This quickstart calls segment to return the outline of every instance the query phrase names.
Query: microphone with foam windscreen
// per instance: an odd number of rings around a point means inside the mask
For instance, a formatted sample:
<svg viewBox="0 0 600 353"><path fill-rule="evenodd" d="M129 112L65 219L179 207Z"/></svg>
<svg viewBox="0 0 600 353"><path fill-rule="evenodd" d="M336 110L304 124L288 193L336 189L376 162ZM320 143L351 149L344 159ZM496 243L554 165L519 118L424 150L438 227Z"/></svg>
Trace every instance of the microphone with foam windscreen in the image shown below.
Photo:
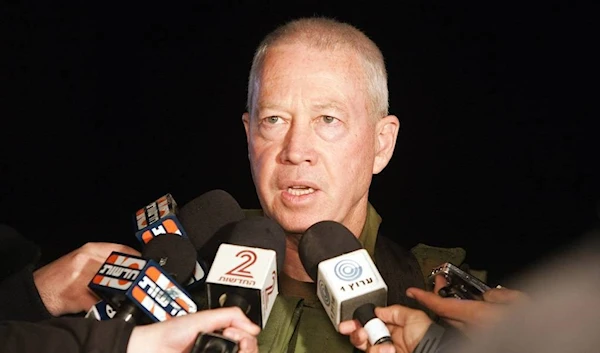
<svg viewBox="0 0 600 353"><path fill-rule="evenodd" d="M200 249L213 237L216 232L226 224L244 219L243 211L235 199L228 193L218 188L207 192L186 203L183 207L179 208L170 194L165 195L136 213L136 222L138 230L135 235L143 244L147 244L154 236L168 232L177 234L190 240L196 250ZM207 260L202 254L198 254L198 262L193 276L187 284L189 288L203 283L211 259Z"/></svg>
<svg viewBox="0 0 600 353"><path fill-rule="evenodd" d="M235 306L240 308L251 321L264 328L278 292L277 274L283 266L285 254L285 234L283 230L276 222L264 217L253 217L226 224L215 235L207 245L210 249L204 251L205 255L214 259L206 280L208 303L210 309ZM235 353L239 348L237 342L226 338L219 332L199 333L191 353L210 352Z"/></svg>
<svg viewBox="0 0 600 353"><path fill-rule="evenodd" d="M374 315L374 306L387 306L387 286L366 250L362 246L356 237L343 225L334 221L321 221L308 228L301 238L299 244L299 253L300 259L307 273L316 284L317 288L317 295L337 331L340 322L353 319L357 319L367 331L370 344L377 344L391 341L390 333L384 323Z"/></svg>
<svg viewBox="0 0 600 353"><path fill-rule="evenodd" d="M209 309L228 306L239 306L253 322L264 328L278 292L277 274L282 269L285 257L285 234L282 228L274 221L265 217L251 217L227 226L227 234L219 233L221 242L206 280Z"/></svg>
<svg viewBox="0 0 600 353"><path fill-rule="evenodd" d="M138 230L136 236L144 246L144 253L154 258L156 251L160 252L162 248L161 243L170 242L178 243L175 234L185 240L189 240L197 251L225 225L244 219L244 213L235 199L225 191L217 189L203 194L179 208L169 193L135 213ZM203 284L208 267L202 256L198 256L193 276L186 282L188 270L186 266L178 268L178 282L187 284L185 288L193 295L197 297L205 297ZM112 318L116 312L114 298L124 299L123 295L117 296L114 292L115 288L110 288L109 295L113 299L113 303L102 300L93 306L88 312L86 317L104 320ZM185 255L180 258L189 264L190 255ZM158 237L170 232L171 237ZM190 246L184 247L185 253L189 252ZM170 262L177 261L177 258L171 258ZM100 287L95 290L108 290ZM160 263L160 259L154 259Z"/></svg>
<svg viewBox="0 0 600 353"><path fill-rule="evenodd" d="M187 235L194 245L200 258L208 265L212 264L218 247L222 242L223 237L228 235L231 231L228 227L245 218L244 212L236 200L227 192L219 189L215 189L208 192L181 207L178 214L181 222L186 230Z"/></svg>

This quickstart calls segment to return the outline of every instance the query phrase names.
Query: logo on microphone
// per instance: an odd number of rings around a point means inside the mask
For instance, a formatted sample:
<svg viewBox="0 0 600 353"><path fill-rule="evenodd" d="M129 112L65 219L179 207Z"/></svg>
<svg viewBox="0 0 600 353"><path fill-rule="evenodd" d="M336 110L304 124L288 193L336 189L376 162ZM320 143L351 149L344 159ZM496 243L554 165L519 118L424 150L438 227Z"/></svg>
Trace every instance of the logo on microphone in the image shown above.
<svg viewBox="0 0 600 353"><path fill-rule="evenodd" d="M244 261L238 265L225 273L229 275L247 278L253 278L252 273L247 269L250 267L256 262L257 258L257 254L250 250L244 250L237 253L235 257L240 257L244 259Z"/></svg>
<svg viewBox="0 0 600 353"><path fill-rule="evenodd" d="M326 286L323 281L319 280L319 289L323 303L325 306L329 306L330 304L330 297L329 292Z"/></svg>
<svg viewBox="0 0 600 353"><path fill-rule="evenodd" d="M359 278L362 274L363 270L361 265L357 262L353 260L349 259L343 259L338 262L334 267L334 272L337 277L342 280L347 281L353 281Z"/></svg>

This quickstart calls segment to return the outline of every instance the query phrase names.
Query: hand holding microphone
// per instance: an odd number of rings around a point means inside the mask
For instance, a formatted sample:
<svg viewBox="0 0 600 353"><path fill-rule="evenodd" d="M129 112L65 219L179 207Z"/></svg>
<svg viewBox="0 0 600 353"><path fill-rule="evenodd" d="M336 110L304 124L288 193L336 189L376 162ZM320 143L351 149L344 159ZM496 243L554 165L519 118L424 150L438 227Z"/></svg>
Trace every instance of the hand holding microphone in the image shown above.
<svg viewBox="0 0 600 353"><path fill-rule="evenodd" d="M195 312L196 305L179 282L186 282L192 275L196 261L196 251L189 240L178 235L169 233L156 236L146 244L141 257L127 256L126 254L112 253L88 285L116 310L115 319L137 323L147 317L152 321L165 321L173 317Z"/></svg>
<svg viewBox="0 0 600 353"><path fill-rule="evenodd" d="M139 251L125 245L101 242L90 242L38 269L33 273L34 283L44 304L49 312L54 316L79 313L87 310L98 301L98 297L88 288L87 284L109 255L114 251L135 255L139 255Z"/></svg>
<svg viewBox="0 0 600 353"><path fill-rule="evenodd" d="M252 322L264 328L278 292L277 274L283 265L285 254L285 234L282 228L275 222L265 217L255 217L238 221L223 228L216 236L216 241L212 244L220 243L206 281L209 308L235 307L240 309ZM238 342L224 339L219 332L200 334L192 352L237 352Z"/></svg>
<svg viewBox="0 0 600 353"><path fill-rule="evenodd" d="M437 345L439 342L439 334L443 333L443 329L437 325L432 327L433 322L423 311L402 306L397 304L385 307L376 307L374 313L389 329L391 341L394 345L371 345L369 338L368 331L357 322L353 320L343 321L339 326L339 330L341 334L349 335L350 341L356 348L371 353L435 353ZM432 336L433 340L428 340L426 335Z"/></svg>
<svg viewBox="0 0 600 353"><path fill-rule="evenodd" d="M190 352L190 347L194 346L198 336L198 332L206 332L221 331L224 338L237 342L237 353L258 353L257 341L256 337L260 332L260 328L246 317L239 308L230 307L201 311L169 320L148 325L135 326L127 347L127 353L173 353ZM215 349L211 350L198 350L193 348L192 352L219 353L224 351Z"/></svg>
<svg viewBox="0 0 600 353"><path fill-rule="evenodd" d="M204 301L203 286L207 271L207 266L204 257L193 252L201 249L209 239L213 238L215 233L224 226L244 218L243 211L235 199L225 191L217 189L209 191L190 201L180 208L170 194L165 195L137 211L135 215L136 223L136 236L143 246L146 257L153 258L163 265L161 253L170 248L168 243L179 244L179 249L171 252L169 267L177 269L170 272L178 274L177 282L183 285L194 300ZM112 281L112 288L97 287L101 291L108 290L110 295L109 302L103 300L97 303L89 310L87 317L103 320L111 319L116 314L116 309L125 298L124 294L128 287L129 279L119 278L118 282ZM193 271L193 275L189 276L191 257L197 257ZM145 265L145 261L143 265L135 264L139 270ZM123 290L122 294L117 294L114 290ZM137 263L134 259L130 259L131 264ZM127 265L127 261L123 260L123 264ZM190 241L193 246L189 246Z"/></svg>

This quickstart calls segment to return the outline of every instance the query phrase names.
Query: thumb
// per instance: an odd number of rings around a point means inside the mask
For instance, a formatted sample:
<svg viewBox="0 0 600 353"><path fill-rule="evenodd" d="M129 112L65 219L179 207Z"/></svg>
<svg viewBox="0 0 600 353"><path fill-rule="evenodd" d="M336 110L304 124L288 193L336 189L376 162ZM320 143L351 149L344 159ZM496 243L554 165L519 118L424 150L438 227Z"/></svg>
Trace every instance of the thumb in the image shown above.
<svg viewBox="0 0 600 353"><path fill-rule="evenodd" d="M423 311L409 308L401 305L396 304L386 307L379 307L375 308L375 312L376 316L386 323L395 325L403 327L409 324L422 321L430 325L431 321L427 315Z"/></svg>
<svg viewBox="0 0 600 353"><path fill-rule="evenodd" d="M508 304L516 302L520 300L526 299L528 297L524 293L517 290L510 289L504 288L492 288L484 293L483 296L484 300L487 302L502 304Z"/></svg>

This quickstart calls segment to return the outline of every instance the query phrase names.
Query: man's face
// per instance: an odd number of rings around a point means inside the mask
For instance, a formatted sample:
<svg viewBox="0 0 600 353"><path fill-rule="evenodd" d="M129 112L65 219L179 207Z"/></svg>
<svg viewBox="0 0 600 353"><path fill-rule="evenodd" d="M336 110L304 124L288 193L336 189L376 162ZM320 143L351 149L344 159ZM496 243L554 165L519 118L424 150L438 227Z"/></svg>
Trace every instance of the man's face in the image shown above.
<svg viewBox="0 0 600 353"><path fill-rule="evenodd" d="M243 118L248 139L251 170L261 205L267 216L275 220L288 232L301 233L318 221L332 220L342 223L352 230L362 226L366 212L369 187L374 170L374 161L377 145L375 119L368 114L363 77L356 54L344 51L320 51L300 45L282 45L271 49L267 55L256 102L257 114L251 117L246 113Z"/></svg>

